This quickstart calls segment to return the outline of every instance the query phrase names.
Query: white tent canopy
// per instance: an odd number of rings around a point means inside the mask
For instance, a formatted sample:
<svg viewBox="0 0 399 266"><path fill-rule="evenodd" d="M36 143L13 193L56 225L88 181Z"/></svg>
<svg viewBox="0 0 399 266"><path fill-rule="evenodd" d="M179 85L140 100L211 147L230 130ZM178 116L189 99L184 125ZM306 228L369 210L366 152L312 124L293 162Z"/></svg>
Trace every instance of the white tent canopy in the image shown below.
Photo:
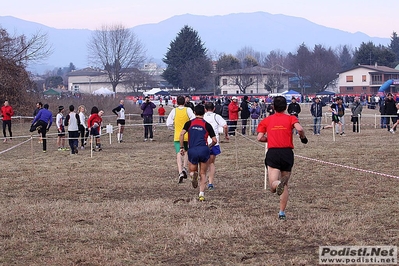
<svg viewBox="0 0 399 266"><path fill-rule="evenodd" d="M154 94L158 92L162 90L159 88L154 88L148 91L142 93L146 96L149 95L156 95Z"/></svg>
<svg viewBox="0 0 399 266"><path fill-rule="evenodd" d="M99 89L92 92L94 93L91 94L95 95L99 95L106 96L114 95L115 93L107 88L103 87Z"/></svg>

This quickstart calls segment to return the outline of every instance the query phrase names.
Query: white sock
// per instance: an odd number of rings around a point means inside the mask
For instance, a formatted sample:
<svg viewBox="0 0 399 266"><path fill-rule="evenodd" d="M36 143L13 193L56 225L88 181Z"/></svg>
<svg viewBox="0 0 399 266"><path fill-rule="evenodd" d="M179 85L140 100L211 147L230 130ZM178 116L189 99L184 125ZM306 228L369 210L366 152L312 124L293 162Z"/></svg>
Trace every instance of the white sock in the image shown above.
<svg viewBox="0 0 399 266"><path fill-rule="evenodd" d="M199 195L200 196L204 196L204 192L200 192Z"/></svg>

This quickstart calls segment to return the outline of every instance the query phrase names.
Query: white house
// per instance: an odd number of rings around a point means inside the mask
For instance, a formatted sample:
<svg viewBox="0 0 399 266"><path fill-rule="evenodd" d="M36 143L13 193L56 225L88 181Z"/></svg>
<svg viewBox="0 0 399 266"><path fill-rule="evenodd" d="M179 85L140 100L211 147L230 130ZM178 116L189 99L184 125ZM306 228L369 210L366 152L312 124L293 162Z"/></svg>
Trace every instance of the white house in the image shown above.
<svg viewBox="0 0 399 266"><path fill-rule="evenodd" d="M281 71L258 66L254 67L226 71L219 74L218 79L219 84L218 85L222 95L233 94L241 94L243 93L240 87L245 89L245 94L263 94L283 92L284 91L289 90L289 77L291 77L295 74L285 71Z"/></svg>

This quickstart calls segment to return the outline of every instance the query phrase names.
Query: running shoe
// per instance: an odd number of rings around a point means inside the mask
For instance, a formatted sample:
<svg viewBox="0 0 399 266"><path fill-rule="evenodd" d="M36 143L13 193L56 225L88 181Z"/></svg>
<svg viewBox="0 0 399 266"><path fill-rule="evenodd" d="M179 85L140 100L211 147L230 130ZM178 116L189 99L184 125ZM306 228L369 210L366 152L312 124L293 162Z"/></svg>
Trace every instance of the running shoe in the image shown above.
<svg viewBox="0 0 399 266"><path fill-rule="evenodd" d="M182 171L183 175L184 175L183 178L186 179L187 179L187 175L188 177L187 172L188 172L186 168L184 167Z"/></svg>
<svg viewBox="0 0 399 266"><path fill-rule="evenodd" d="M197 188L198 186L198 172L194 172L194 175L192 177L192 184L193 188Z"/></svg>
<svg viewBox="0 0 399 266"><path fill-rule="evenodd" d="M213 184L208 184L208 190L212 191L213 189L214 191L214 187Z"/></svg>
<svg viewBox="0 0 399 266"><path fill-rule="evenodd" d="M205 201L205 197L204 196L200 196L199 195L198 200L201 202Z"/></svg>
<svg viewBox="0 0 399 266"><path fill-rule="evenodd" d="M389 132L393 134L395 134L394 130L392 129L391 128Z"/></svg>
<svg viewBox="0 0 399 266"><path fill-rule="evenodd" d="M63 151L63 148L59 147L58 150L59 151Z"/></svg>
<svg viewBox="0 0 399 266"><path fill-rule="evenodd" d="M282 177L279 184L276 189L277 195L281 196L279 195L283 194L285 185L287 184L288 180L289 179L285 176L286 177Z"/></svg>
<svg viewBox="0 0 399 266"><path fill-rule="evenodd" d="M279 220L286 221L287 219L285 214L281 215L280 213L278 217Z"/></svg>
<svg viewBox="0 0 399 266"><path fill-rule="evenodd" d="M179 175L178 183L181 184L179 183L183 183L183 181L184 175L183 170Z"/></svg>

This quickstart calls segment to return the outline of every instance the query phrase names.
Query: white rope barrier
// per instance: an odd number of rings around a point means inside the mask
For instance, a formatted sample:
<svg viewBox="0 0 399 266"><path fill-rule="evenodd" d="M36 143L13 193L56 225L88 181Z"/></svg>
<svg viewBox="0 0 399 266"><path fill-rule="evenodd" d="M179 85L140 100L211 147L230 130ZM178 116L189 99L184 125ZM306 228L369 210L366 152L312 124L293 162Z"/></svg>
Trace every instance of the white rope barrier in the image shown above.
<svg viewBox="0 0 399 266"><path fill-rule="evenodd" d="M16 148L32 140L30 139L32 138L30 138L26 140L11 147L7 148L7 149L0 152L0 155L11 150Z"/></svg>
<svg viewBox="0 0 399 266"><path fill-rule="evenodd" d="M378 175L391 178L399 179L399 176L392 175L378 172L370 170L363 169L351 166L344 165L321 160L304 156L300 155L294 153L295 158L296 157L304 160L316 162L322 164L331 165L337 167L345 168L351 170L368 173L371 174ZM236 135L239 135L244 139L258 146L262 147L264 144L261 143L256 140L250 138L246 135L244 135L236 131ZM264 187L266 190L267 174L267 170L265 166L265 174ZM265 148L267 153L267 145Z"/></svg>
<svg viewBox="0 0 399 266"><path fill-rule="evenodd" d="M367 173L377 175L398 179L399 179L399 176L391 175L369 170L362 169L350 166L344 165L307 157L295 154L294 156L302 159L319 163L348 169ZM267 151L267 143L266 145L257 141L256 139L251 138L247 135L244 135L239 132L238 128L236 128L234 137L236 153L236 162L238 168L238 146L237 135L257 146L265 147L265 154ZM16 136L11 139L25 138L29 138L24 141L6 149L0 152L1 155L24 144L36 138L40 138L39 135L27 135L23 136ZM125 127L134 127L147 125L167 127L165 123L144 124L142 123L135 123L131 124L125 125ZM99 135L100 137L109 134L111 140L111 134L119 130L118 127L112 127L114 128L108 129L106 133L102 133ZM265 167L265 184L264 186L266 190L267 171ZM65 136L64 139L66 140L73 139L79 139L80 141L81 137L74 138L70 138ZM58 133L51 133L50 136L58 136ZM335 139L335 130L333 127L333 139ZM91 145L92 146L95 138L88 136L92 138ZM247 127L250 133L250 124ZM92 147L91 150L91 157L93 156ZM48 138L45 139L56 139L52 137ZM68 132L66 130L65 134Z"/></svg>

